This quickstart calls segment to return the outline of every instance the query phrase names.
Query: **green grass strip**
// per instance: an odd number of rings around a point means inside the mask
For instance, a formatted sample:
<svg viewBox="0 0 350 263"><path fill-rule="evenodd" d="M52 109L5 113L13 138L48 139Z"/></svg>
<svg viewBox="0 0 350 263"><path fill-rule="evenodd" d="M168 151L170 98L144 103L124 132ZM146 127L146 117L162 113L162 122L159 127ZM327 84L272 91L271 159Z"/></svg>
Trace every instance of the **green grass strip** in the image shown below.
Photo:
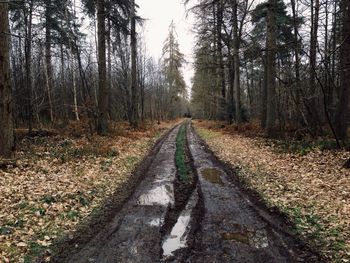
<svg viewBox="0 0 350 263"><path fill-rule="evenodd" d="M186 137L186 129L184 125L182 125L179 129L176 140L176 150L175 157L176 165L178 169L179 176L181 181L185 181L189 178L187 177L188 169L188 168L185 161L185 157Z"/></svg>

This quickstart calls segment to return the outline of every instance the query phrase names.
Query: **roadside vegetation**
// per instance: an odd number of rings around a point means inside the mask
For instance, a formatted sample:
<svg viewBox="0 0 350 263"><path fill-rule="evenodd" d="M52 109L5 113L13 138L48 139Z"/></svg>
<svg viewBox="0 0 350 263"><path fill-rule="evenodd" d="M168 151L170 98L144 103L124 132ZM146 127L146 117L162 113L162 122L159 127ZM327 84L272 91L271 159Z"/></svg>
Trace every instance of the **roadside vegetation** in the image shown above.
<svg viewBox="0 0 350 263"><path fill-rule="evenodd" d="M273 210L277 209L286 215L294 227L292 231L331 262L350 262L350 170L342 166L349 157L349 152L342 150L334 150L331 142L327 140L321 140L312 144L300 141L287 144L287 141L268 140L259 136L253 136L252 130L248 136L236 131L237 127L231 129L219 123L211 122L200 122L196 121L195 126L200 135L204 139L219 158L236 168L239 179L245 187L258 193L265 203Z"/></svg>
<svg viewBox="0 0 350 263"><path fill-rule="evenodd" d="M145 128L137 131L130 129L127 123L116 123L109 137L77 135L79 130L83 135L81 124L71 124L69 129L62 131L51 130L46 132L37 132L38 136L32 137L24 137L18 142L17 162L0 169L0 194L1 198L0 231L0 262L33 262L39 254L46 253L46 260L50 260L51 248L55 241L64 236L71 236L79 224L99 209L100 205L121 186L126 184L133 170L139 161L143 158L154 143L174 122L169 122L163 124ZM19 137L22 131L17 131Z"/></svg>

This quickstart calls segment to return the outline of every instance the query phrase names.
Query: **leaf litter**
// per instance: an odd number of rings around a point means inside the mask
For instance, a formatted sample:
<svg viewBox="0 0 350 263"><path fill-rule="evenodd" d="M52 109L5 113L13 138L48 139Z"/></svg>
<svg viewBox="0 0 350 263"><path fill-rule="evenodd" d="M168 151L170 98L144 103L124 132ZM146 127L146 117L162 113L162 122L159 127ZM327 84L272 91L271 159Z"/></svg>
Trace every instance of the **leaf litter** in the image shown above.
<svg viewBox="0 0 350 263"><path fill-rule="evenodd" d="M49 251L51 246L57 238L63 235L71 235L79 224L103 203L105 199L113 193L118 186L127 181L136 165L147 153L156 140L168 129L173 126L175 122L167 122L134 132L124 124L107 137L93 136L73 136L69 134L59 135L55 134L48 137L41 136L30 138L23 137L18 148L16 165L10 165L0 171L0 262L29 262L45 249ZM50 260L49 255L46 260Z"/></svg>

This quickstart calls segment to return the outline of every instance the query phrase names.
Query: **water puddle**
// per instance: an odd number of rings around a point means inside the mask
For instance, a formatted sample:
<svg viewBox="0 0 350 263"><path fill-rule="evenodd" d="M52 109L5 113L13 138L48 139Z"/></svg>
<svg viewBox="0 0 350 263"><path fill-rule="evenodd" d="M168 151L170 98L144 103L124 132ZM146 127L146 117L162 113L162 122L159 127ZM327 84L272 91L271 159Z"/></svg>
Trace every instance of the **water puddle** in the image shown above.
<svg viewBox="0 0 350 263"><path fill-rule="evenodd" d="M221 235L224 240L230 240L245 244L258 249L263 248L265 248L269 246L267 235L265 230L259 230L255 231L249 230L245 230L243 231L227 233L222 233Z"/></svg>
<svg viewBox="0 0 350 263"><path fill-rule="evenodd" d="M150 226L158 227L162 224L162 220L159 218L155 218L153 219L152 219L148 222L146 223Z"/></svg>
<svg viewBox="0 0 350 263"><path fill-rule="evenodd" d="M154 188L150 190L146 193L141 195L138 199L137 204L142 205L149 206L156 205L169 206L169 202L172 206L174 203L173 191L173 187L169 185L162 185Z"/></svg>
<svg viewBox="0 0 350 263"><path fill-rule="evenodd" d="M189 224L191 220L191 215L192 211L196 205L198 200L198 196L196 190L192 195L185 208L181 213L176 223L169 234L164 241L162 245L163 253L163 258L166 259L172 256L174 256L174 252L179 249L187 247L187 240L189 229Z"/></svg>
<svg viewBox="0 0 350 263"><path fill-rule="evenodd" d="M223 183L220 176L221 175L221 171L215 168L204 168L206 169L202 169L201 172L202 176L208 181L214 184L224 185L223 184Z"/></svg>
<svg viewBox="0 0 350 263"><path fill-rule="evenodd" d="M179 217L177 222L173 228L170 234L164 242L162 246L163 250L163 256L167 257L172 256L173 256L173 252L179 249L184 248L186 247L187 235L187 234L186 230L189 224L191 218L190 215L183 215Z"/></svg>

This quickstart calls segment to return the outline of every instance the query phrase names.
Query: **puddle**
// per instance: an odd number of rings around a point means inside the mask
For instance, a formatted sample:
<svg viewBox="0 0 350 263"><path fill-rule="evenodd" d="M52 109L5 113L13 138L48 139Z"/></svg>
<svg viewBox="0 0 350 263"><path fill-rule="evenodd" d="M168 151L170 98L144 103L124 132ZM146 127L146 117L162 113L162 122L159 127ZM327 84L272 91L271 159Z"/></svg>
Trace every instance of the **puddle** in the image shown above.
<svg viewBox="0 0 350 263"><path fill-rule="evenodd" d="M157 205L168 206L169 202L172 206L174 203L173 193L173 189L171 186L167 185L161 185L163 186L158 186L150 190L146 193L141 195L138 199L137 204L142 205L148 206Z"/></svg>
<svg viewBox="0 0 350 263"><path fill-rule="evenodd" d="M265 248L269 246L267 235L265 230L250 231L246 230L248 231L237 232L227 233L222 233L221 235L224 240L230 240L246 244L250 246L258 249L263 248Z"/></svg>
<svg viewBox="0 0 350 263"><path fill-rule="evenodd" d="M249 237L247 233L242 233L239 232L235 233L225 233L221 234L222 238L225 240L231 240L236 241L242 243L249 244Z"/></svg>
<svg viewBox="0 0 350 263"><path fill-rule="evenodd" d="M182 248L186 247L187 235L187 234L186 230L189 224L191 218L189 214L184 216L179 217L177 222L173 228L170 234L164 242L162 246L163 250L163 256L167 257L172 256L173 256L173 252L181 248Z"/></svg>
<svg viewBox="0 0 350 263"><path fill-rule="evenodd" d="M150 226L152 226L159 227L161 225L162 221L160 218L155 218L146 223Z"/></svg>
<svg viewBox="0 0 350 263"><path fill-rule="evenodd" d="M223 183L220 176L221 175L221 171L215 168L204 168L206 169L202 169L201 172L202 176L208 181L215 184L223 185Z"/></svg>
<svg viewBox="0 0 350 263"><path fill-rule="evenodd" d="M163 253L163 258L168 258L174 255L173 253L177 250L187 247L187 241L189 226L191 219L191 215L192 211L197 204L198 198L197 192L194 192L187 204L185 208L181 213L176 223L172 229L170 233L164 241L162 245Z"/></svg>

